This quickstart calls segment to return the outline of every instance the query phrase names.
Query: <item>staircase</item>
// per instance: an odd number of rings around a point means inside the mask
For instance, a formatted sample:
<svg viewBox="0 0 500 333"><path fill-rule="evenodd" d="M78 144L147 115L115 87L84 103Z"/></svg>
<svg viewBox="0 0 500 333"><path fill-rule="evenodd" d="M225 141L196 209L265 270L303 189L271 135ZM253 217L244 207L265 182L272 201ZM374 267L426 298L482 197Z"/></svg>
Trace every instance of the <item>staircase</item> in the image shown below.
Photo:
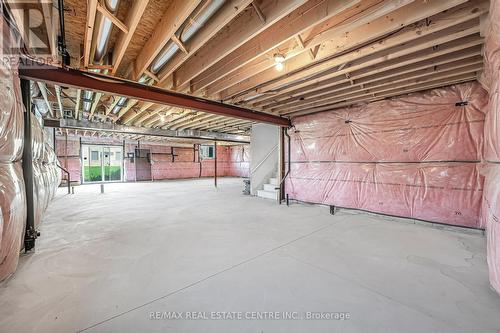
<svg viewBox="0 0 500 333"><path fill-rule="evenodd" d="M263 198L277 200L278 196L278 190L275 188L278 187L278 178L269 178L269 182L263 185L263 189L257 191L257 196Z"/></svg>

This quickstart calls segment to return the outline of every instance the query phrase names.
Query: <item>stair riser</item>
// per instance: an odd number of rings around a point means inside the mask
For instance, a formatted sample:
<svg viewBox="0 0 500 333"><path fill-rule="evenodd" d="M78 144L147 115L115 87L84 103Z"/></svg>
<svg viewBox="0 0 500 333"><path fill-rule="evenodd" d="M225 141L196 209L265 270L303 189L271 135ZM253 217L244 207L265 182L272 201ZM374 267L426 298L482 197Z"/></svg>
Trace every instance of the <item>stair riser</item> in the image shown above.
<svg viewBox="0 0 500 333"><path fill-rule="evenodd" d="M257 195L259 197L269 199L277 200L277 193L269 192L271 191L258 190Z"/></svg>
<svg viewBox="0 0 500 333"><path fill-rule="evenodd" d="M278 186L271 184L264 184L264 190L267 191L273 191L271 192L277 191L276 187Z"/></svg>

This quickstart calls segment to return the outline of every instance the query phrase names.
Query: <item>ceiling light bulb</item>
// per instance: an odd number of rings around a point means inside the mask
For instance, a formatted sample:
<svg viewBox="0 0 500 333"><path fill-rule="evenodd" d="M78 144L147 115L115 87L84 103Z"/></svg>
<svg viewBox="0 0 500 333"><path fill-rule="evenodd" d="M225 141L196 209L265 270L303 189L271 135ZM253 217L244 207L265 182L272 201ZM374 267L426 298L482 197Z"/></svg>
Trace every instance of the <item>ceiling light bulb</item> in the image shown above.
<svg viewBox="0 0 500 333"><path fill-rule="evenodd" d="M282 63L286 60L285 59L284 55L280 54L275 54L274 57L274 61L277 63Z"/></svg>
<svg viewBox="0 0 500 333"><path fill-rule="evenodd" d="M275 66L276 70L281 71L284 69L284 64L280 62L276 63Z"/></svg>

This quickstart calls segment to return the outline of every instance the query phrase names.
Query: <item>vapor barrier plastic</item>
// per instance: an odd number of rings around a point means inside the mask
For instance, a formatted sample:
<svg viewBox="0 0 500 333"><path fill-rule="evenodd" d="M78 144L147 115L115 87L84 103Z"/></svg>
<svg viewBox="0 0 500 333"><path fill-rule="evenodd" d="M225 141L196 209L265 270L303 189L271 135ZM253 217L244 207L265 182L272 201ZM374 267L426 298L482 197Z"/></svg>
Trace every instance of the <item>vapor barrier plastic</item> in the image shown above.
<svg viewBox="0 0 500 333"><path fill-rule="evenodd" d="M487 105L487 94L478 83L474 82L429 91L360 106L305 116L292 119L295 129L291 131L291 170L287 183L286 190L291 199L361 209L382 213L468 227L480 227L479 216L481 202L483 177L477 172L483 146L482 140L484 116Z"/></svg>
<svg viewBox="0 0 500 333"><path fill-rule="evenodd" d="M20 160L22 156L24 133L24 110L21 97L20 84L17 69L13 64L9 62L10 57L0 57L0 179L0 281L14 272L17 266L19 254L22 244L22 238L24 234L26 211L25 189ZM1 54L10 54L8 42L10 31L3 17L0 22L2 35Z"/></svg>
<svg viewBox="0 0 500 333"><path fill-rule="evenodd" d="M4 59L0 56L0 85L3 89L0 89L0 162L13 162L21 159L23 144L24 128L22 99L21 98L19 78L17 73L17 69L11 68L11 65Z"/></svg>
<svg viewBox="0 0 500 333"><path fill-rule="evenodd" d="M229 176L249 177L250 167L250 145L240 145L238 146L231 146L229 153L229 161L230 161L228 173Z"/></svg>
<svg viewBox="0 0 500 333"><path fill-rule="evenodd" d="M34 161L37 161L42 159L44 155L44 147L45 143L44 138L44 134L42 128L35 117L31 117L31 124L32 146L32 157Z"/></svg>
<svg viewBox="0 0 500 333"><path fill-rule="evenodd" d="M500 291L500 165L489 163L484 173L485 175L485 184L481 215L482 223L486 226L487 244L487 258L489 269L490 284L498 291Z"/></svg>
<svg viewBox="0 0 500 333"><path fill-rule="evenodd" d="M487 93L478 83L474 82L406 96L400 98L367 104L362 106L343 109L300 117L293 120L295 131L291 133L293 144L291 153L292 161L346 161L365 162L380 161L403 162L438 161L477 161L481 159L484 116L487 104Z"/></svg>
<svg viewBox="0 0 500 333"><path fill-rule="evenodd" d="M491 0L490 5L489 22L484 33L485 37L484 52L484 66L483 75L481 80L485 87L489 92L490 98L489 109L485 124L485 159L488 161L500 162L500 71L500 0Z"/></svg>
<svg viewBox="0 0 500 333"><path fill-rule="evenodd" d="M33 160L34 184L34 199L35 221L35 228L41 223L43 214L47 208L50 202L54 197L61 180L61 171L57 166L57 158L55 153L49 142L50 140L47 135L43 130L38 120L32 116L31 121Z"/></svg>
<svg viewBox="0 0 500 333"><path fill-rule="evenodd" d="M486 228L487 240L487 253L490 281L491 285L500 293L500 196L499 192L500 190L500 0L491 0L490 4L489 21L484 32L485 40L484 49L484 66L483 75L481 80L485 87L489 92L489 110L486 116L484 136L485 140L484 158L487 162L483 172L485 176L484 192L482 210L482 226Z"/></svg>
<svg viewBox="0 0 500 333"><path fill-rule="evenodd" d="M14 272L17 266L20 250L22 246L22 241L26 217L26 210L25 187L22 173L21 162L13 163L0 163L0 228L1 232L0 237L0 280L4 279Z"/></svg>
<svg viewBox="0 0 500 333"><path fill-rule="evenodd" d="M348 163L336 162L316 163L293 163L286 189L291 198L306 202L318 203L366 210L381 213L469 227L479 227L479 216L482 194L482 182L475 163Z"/></svg>

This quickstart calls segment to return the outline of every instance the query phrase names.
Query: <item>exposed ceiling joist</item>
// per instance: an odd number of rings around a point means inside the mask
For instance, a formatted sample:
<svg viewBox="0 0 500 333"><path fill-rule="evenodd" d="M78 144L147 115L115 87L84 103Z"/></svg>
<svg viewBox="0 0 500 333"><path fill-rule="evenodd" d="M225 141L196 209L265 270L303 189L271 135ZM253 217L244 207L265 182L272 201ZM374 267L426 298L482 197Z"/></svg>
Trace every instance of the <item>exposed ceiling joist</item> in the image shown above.
<svg viewBox="0 0 500 333"><path fill-rule="evenodd" d="M204 131L196 131L192 130L186 131L176 131L160 129L156 129L119 125L108 123L98 123L81 120L81 121L70 119L63 119L59 120L45 120L44 125L48 127L62 128L68 130L68 129L85 130L111 134L115 133L130 134L149 136L167 137L176 138L195 139L212 140L245 143L249 143L250 139L248 136L242 135L233 135L229 134Z"/></svg>
<svg viewBox="0 0 500 333"><path fill-rule="evenodd" d="M383 99L389 97L394 97L408 93L426 90L469 81L476 80L478 75L474 74L458 76L452 79L448 78L446 79L429 82L422 84L418 84L407 86L402 85L395 89L378 94L368 93L357 96L354 98L336 103L314 108L307 109L292 113L293 116L297 116L325 111L357 104L360 103L367 103Z"/></svg>
<svg viewBox="0 0 500 333"><path fill-rule="evenodd" d="M102 4L98 2L97 5L97 11L99 12L109 19L114 25L120 29L123 33L128 34L129 32L127 25L122 22Z"/></svg>
<svg viewBox="0 0 500 333"><path fill-rule="evenodd" d="M307 103L279 108L272 110L282 114L286 114L308 109L309 108L327 105L355 97L356 98L360 95L373 94L377 94L391 90L402 86L406 87L432 81L445 79L467 74L474 75L482 68L482 61L474 64L449 69L442 71L421 71L412 75L404 74L399 77L382 80L373 84L359 85L355 85L339 93L339 92L316 99Z"/></svg>
<svg viewBox="0 0 500 333"><path fill-rule="evenodd" d="M155 29L152 36L148 40L137 57L134 64L132 77L134 80L138 80L162 49L188 17L199 4L201 0L172 0L172 1L165 12L163 17Z"/></svg>
<svg viewBox="0 0 500 333"><path fill-rule="evenodd" d="M92 45L92 39L94 27L97 8L98 0L87 0L87 12L86 25L84 41L84 54L83 59L85 68L89 66L90 61Z"/></svg>
<svg viewBox="0 0 500 333"><path fill-rule="evenodd" d="M170 88L173 84L173 80L165 80L170 77L171 77L172 73L180 66L191 56L208 42L213 37L243 11L252 1L250 0L229 0L224 5L206 25L194 36L185 44L188 53L176 53L172 59L164 66L158 75L161 86Z"/></svg>
<svg viewBox="0 0 500 333"><path fill-rule="evenodd" d="M369 77L374 77L378 74L389 77L393 74L403 74L415 70L437 66L451 62L461 60L480 55L481 51L480 45L482 41L478 36L473 43L477 46L465 47L471 43L467 38L462 40L464 43L460 45L454 41L455 46L451 45L443 44L438 48L427 49L398 58L378 64L347 72L352 80L337 76L303 88L295 89L282 93L280 92L252 104L254 107L273 108L279 105L285 105L301 99L305 99L312 98L319 95L336 91L336 89L341 88L343 84L351 81L358 82L358 80L365 80L362 82L370 82L362 78Z"/></svg>
<svg viewBox="0 0 500 333"><path fill-rule="evenodd" d="M237 95L237 100L244 100L264 92L284 86L296 81L300 81L320 73L372 54L427 36L430 43L433 38L431 34L464 22L471 21L488 11L487 3L483 1L468 3L436 15L430 20L425 20L413 25L409 25L399 31L402 22L412 23L419 19L425 18L430 15L438 13L447 7L453 7L458 1L440 1L426 2L418 1L419 7L411 4L393 12L370 23L349 31L346 38L334 38L327 43L323 44L317 56L317 60L314 65L303 66L310 62L298 56L285 62L285 73L279 73L273 69L269 69L237 84L221 92L221 98L227 99ZM348 52L332 58L332 54L337 54L342 51L348 51L364 44L369 43L353 52ZM376 40L390 33L393 33L387 37Z"/></svg>
<svg viewBox="0 0 500 333"><path fill-rule="evenodd" d="M182 86L224 57L236 49L283 17L289 14L301 5L306 2L302 0L267 0L262 3L260 7L266 18L266 24L263 25L256 12L252 9L245 12L234 20L222 31L209 41L182 65L176 70L174 78L174 87Z"/></svg>
<svg viewBox="0 0 500 333"><path fill-rule="evenodd" d="M328 20L346 10L360 3L360 0L354 1L332 0L310 1L295 10L289 15L277 22L261 33L242 45L195 78L193 80L193 90L197 91L205 87L224 76L228 75L260 56L264 56L269 52L274 52L284 42L290 39L294 39L297 35L316 25L320 24ZM212 90L207 93L212 96ZM373 1L365 1L370 3ZM406 0L409 2L414 0Z"/></svg>
<svg viewBox="0 0 500 333"><path fill-rule="evenodd" d="M295 106L304 105L316 100L337 94L341 91L359 86L367 87L373 84L377 84L386 80L391 80L395 81L399 78L405 75L408 77L412 75L424 75L427 73L436 73L475 64L482 63L482 58L476 54L476 57L470 58L464 58L454 61L455 57L449 59L445 58L440 62L434 62L424 61L413 66L409 66L403 70L399 68L392 70L378 72L369 76L359 76L353 75L348 79L341 79L344 77L336 77L340 79L335 84L331 84L328 88L323 88L319 90L312 91L290 99L266 105L266 109L274 111L277 108L293 107Z"/></svg>
<svg viewBox="0 0 500 333"><path fill-rule="evenodd" d="M113 67L111 71L111 75L115 75L120 65L126 50L138 25L143 14L148 4L149 0L142 0L138 1L133 1L133 5L130 9L125 20L125 24L128 30L128 33L121 33L118 38L114 47L112 59Z"/></svg>

